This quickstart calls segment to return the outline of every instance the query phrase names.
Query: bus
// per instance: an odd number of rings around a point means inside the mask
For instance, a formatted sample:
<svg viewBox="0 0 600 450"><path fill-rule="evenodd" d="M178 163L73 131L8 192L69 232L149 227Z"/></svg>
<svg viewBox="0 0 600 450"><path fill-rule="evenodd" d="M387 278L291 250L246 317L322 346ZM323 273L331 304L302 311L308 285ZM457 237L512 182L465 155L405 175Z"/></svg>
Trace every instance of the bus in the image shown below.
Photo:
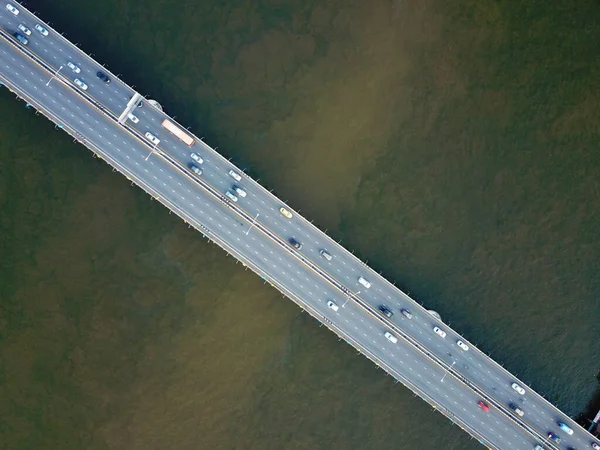
<svg viewBox="0 0 600 450"><path fill-rule="evenodd" d="M178 127L170 121L165 119L162 123L162 126L182 141L187 145L191 147L195 142L193 138L189 135L184 132Z"/></svg>

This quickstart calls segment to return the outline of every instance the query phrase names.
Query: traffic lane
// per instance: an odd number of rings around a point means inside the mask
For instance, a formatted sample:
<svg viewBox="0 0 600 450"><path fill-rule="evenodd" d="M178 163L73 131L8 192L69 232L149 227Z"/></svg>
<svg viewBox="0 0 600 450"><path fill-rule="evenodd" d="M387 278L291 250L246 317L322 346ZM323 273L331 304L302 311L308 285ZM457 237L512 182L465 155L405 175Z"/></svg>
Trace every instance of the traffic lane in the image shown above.
<svg viewBox="0 0 600 450"><path fill-rule="evenodd" d="M129 86L110 74L112 90L107 89L103 82L97 78L96 71L107 70L87 55L83 58L84 53L72 45L56 32L50 31L48 36L41 35L33 26L38 23L47 28L48 25L20 7L20 14L15 16L2 7L2 21L17 32L17 26L22 23L32 31L29 41L28 47L47 63L57 69L62 65L65 76L72 79L80 77L92 88L97 92L89 94L96 97L109 109L121 112L126 102L121 109L123 100L127 100L135 93ZM68 60L80 65L81 73L76 74L66 67Z"/></svg>
<svg viewBox="0 0 600 450"><path fill-rule="evenodd" d="M492 407L489 415L482 411L477 404L481 399L461 383L449 375L442 369L425 359L422 354L409 344L400 339L398 344L391 344L383 335L385 328L375 325L378 332L376 336L361 343L364 349L368 350L384 361L388 362L392 369L405 376L420 389L430 395L443 406L465 420L465 422L479 431L499 448L509 448L513 449L526 448L532 449L534 439L521 429L514 427L512 421ZM360 324L355 318L349 326L358 325L353 337L365 335L370 330L360 329ZM358 306L348 306L343 314L347 315L347 311L359 311ZM339 326L342 319L333 322ZM443 383L439 380L444 379Z"/></svg>

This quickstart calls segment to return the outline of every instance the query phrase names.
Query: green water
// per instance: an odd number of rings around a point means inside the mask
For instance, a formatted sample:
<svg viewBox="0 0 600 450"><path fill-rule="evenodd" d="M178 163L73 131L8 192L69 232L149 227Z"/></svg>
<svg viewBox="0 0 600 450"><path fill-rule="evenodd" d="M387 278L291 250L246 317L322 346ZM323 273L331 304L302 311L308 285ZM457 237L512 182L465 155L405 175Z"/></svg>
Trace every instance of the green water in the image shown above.
<svg viewBox="0 0 600 450"><path fill-rule="evenodd" d="M168 112L235 161L416 298L440 312L449 323L573 417L585 412L597 390L600 281L600 162L597 125L600 111L597 4L591 1L549 3L427 0L416 2L368 1L120 1L31 0L28 5L138 89L160 101ZM392 380L215 246L209 244L138 189L2 89L0 93L0 274L0 449L430 449L477 449L479 444Z"/></svg>

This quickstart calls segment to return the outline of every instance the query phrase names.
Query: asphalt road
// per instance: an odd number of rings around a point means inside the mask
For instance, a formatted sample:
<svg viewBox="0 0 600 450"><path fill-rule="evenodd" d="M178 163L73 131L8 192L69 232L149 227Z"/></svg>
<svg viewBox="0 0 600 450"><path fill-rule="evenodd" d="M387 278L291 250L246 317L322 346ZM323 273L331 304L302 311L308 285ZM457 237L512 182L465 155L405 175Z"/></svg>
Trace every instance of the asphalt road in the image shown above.
<svg viewBox="0 0 600 450"><path fill-rule="evenodd" d="M553 448L590 448L592 438L590 434L472 345L297 214L288 220L278 212L283 203L243 173L241 183L228 176L228 170L241 171L199 140L191 149L160 125L165 114L146 103L132 112L140 119L136 125L127 120L127 127L120 126L79 94L72 81L76 76L90 86L85 93L118 117L135 91L121 81L19 5L12 3L21 11L17 17L3 7L0 12L0 27L12 34L21 23L32 31L27 48L55 69L63 66L58 76L49 83L50 74L5 41L0 39L1 77L33 99L61 123L67 124L92 147L99 148L123 172L160 198L164 203L199 229L203 230L295 300L306 305L315 316L344 336L411 388L437 405L440 410L491 446L504 449L530 449L542 439L535 439L514 421L521 420L542 436L553 430L563 441ZM192 149L204 159L202 179L214 191L222 193L236 184L248 193L233 206L200 186L198 177L185 168L192 162L189 155ZM397 330L426 349L437 360L445 362L449 372L402 338L394 345L383 336L386 329ZM489 414L480 409L477 403L483 398L468 387L475 386L493 400ZM367 313L365 304L376 310L383 303L395 313L391 319ZM148 130L161 140L157 153L149 156L152 146L142 136ZM575 431L570 437L558 428L557 422L565 422ZM512 403L526 412L520 420L507 406ZM526 394L521 396L509 386L515 381L526 388ZM299 252L287 243L292 236L304 245ZM49 31L49 36L42 36L33 26L41 22ZM112 79L108 85L95 75L100 69ZM358 283L358 276L363 276L373 284L368 290ZM75 74L66 65L71 60L81 68L81 73ZM410 310L414 317L409 320L400 314L401 307ZM334 258L329 262L318 254L325 248ZM448 333L443 339L432 331L435 325ZM462 351L455 343L459 338L469 346L469 351ZM327 299L341 306L337 312L326 307ZM340 287L354 294L350 300ZM244 214L236 213L234 208L240 208ZM250 224L255 216L257 225Z"/></svg>

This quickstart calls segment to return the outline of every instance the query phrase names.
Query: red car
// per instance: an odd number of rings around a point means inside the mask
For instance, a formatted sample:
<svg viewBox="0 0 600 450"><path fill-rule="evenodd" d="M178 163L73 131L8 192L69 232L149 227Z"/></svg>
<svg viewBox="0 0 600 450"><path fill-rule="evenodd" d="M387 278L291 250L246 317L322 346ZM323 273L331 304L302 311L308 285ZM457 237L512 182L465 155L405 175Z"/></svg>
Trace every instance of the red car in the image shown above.
<svg viewBox="0 0 600 450"><path fill-rule="evenodd" d="M489 412L490 410L489 406L485 403L483 401L479 401L478 404L479 407L486 412Z"/></svg>

